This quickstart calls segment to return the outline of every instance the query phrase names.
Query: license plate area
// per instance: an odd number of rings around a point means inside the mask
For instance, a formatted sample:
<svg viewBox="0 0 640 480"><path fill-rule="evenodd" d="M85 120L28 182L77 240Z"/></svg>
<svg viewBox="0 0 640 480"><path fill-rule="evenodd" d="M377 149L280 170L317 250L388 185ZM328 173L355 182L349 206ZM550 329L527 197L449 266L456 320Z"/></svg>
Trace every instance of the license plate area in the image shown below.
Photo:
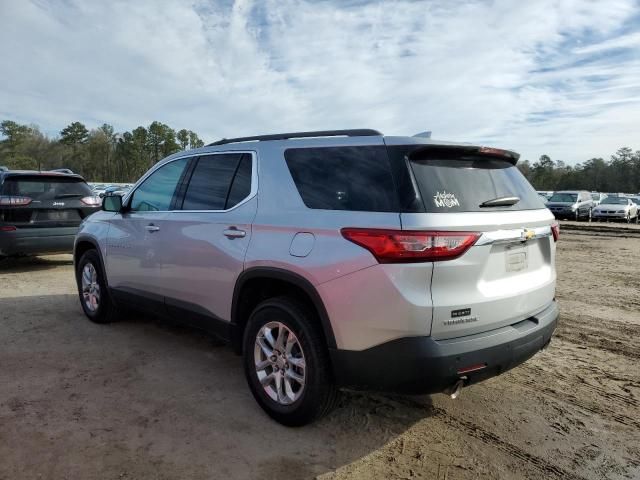
<svg viewBox="0 0 640 480"><path fill-rule="evenodd" d="M505 255L505 266L507 272L517 272L525 270L528 268L528 252L526 246L511 246L506 248Z"/></svg>

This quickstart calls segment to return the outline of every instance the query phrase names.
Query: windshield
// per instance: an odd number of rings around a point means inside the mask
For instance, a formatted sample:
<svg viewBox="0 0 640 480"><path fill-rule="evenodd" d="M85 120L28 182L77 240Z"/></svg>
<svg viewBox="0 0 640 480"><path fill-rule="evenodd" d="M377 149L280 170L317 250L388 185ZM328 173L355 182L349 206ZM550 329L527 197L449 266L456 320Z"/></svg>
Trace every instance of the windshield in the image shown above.
<svg viewBox="0 0 640 480"><path fill-rule="evenodd" d="M561 193L557 193L552 196L549 201L550 202L572 203L576 202L577 198L577 194Z"/></svg>
<svg viewBox="0 0 640 480"><path fill-rule="evenodd" d="M618 197L608 197L601 202L601 204L625 205L628 203L626 198Z"/></svg>

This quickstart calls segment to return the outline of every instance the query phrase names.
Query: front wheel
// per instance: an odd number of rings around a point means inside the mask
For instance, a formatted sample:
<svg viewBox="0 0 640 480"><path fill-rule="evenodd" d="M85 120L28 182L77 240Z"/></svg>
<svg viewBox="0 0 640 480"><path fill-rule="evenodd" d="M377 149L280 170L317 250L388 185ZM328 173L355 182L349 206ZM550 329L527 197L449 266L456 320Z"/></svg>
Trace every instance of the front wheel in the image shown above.
<svg viewBox="0 0 640 480"><path fill-rule="evenodd" d="M81 257L76 267L76 279L80 302L86 316L92 321L96 323L107 323L112 322L116 314L115 307L108 294L107 288L101 261L98 253L94 250L88 250Z"/></svg>
<svg viewBox="0 0 640 480"><path fill-rule="evenodd" d="M285 296L267 300L258 305L249 318L243 341L243 350L245 374L253 396L266 413L279 423L289 426L301 426L312 422L327 414L334 406L338 397L338 390L334 383L330 365L328 351L314 313L304 305Z"/></svg>
<svg viewBox="0 0 640 480"><path fill-rule="evenodd" d="M631 223L631 215L632 214L628 213L626 219L626 223L629 223L627 224Z"/></svg>

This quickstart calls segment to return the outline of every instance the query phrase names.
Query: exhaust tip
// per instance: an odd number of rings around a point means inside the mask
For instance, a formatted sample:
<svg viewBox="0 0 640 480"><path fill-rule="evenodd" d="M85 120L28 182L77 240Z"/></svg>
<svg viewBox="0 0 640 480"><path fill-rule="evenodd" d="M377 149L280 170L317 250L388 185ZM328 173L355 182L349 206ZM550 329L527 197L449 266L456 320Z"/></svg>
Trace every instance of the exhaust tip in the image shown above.
<svg viewBox="0 0 640 480"><path fill-rule="evenodd" d="M450 399L455 399L459 397L467 379L468 378L463 376L458 379L445 393L446 393L452 398Z"/></svg>

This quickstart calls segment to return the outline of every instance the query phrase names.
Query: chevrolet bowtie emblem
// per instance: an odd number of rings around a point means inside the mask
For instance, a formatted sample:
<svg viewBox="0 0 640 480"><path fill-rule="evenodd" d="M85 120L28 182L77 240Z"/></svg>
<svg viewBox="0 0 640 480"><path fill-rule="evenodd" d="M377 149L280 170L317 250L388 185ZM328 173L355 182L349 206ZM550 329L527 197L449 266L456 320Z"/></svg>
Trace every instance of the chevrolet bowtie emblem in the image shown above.
<svg viewBox="0 0 640 480"><path fill-rule="evenodd" d="M521 241L524 242L525 242L535 237L535 232L532 230L526 229L525 228L521 234Z"/></svg>

